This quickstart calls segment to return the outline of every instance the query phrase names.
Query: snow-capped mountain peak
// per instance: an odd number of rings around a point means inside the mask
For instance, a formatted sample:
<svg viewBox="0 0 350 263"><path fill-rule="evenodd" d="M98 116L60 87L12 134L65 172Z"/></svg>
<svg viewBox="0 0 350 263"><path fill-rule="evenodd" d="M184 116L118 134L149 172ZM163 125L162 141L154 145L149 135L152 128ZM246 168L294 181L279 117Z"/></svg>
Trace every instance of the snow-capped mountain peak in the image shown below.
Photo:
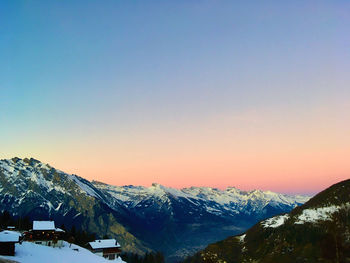
<svg viewBox="0 0 350 263"><path fill-rule="evenodd" d="M6 160L0 160L0 194L1 210L7 210L15 215L26 216L43 219L54 218L57 223L70 227L74 225L101 235L109 235L116 238L123 237L121 241L132 252L146 251L150 248L163 251L166 255L176 258L206 245L210 242L221 239L229 235L240 233L259 221L278 214L288 212L296 206L305 202L310 197L300 196L294 196L259 190L245 191L232 187L223 190L209 187L192 187L180 189L168 187L155 183L148 187L142 186L115 186L95 181L91 182L76 175L68 174L32 158L28 159L13 158ZM158 233L156 241L153 233Z"/></svg>
<svg viewBox="0 0 350 263"><path fill-rule="evenodd" d="M169 203L169 200L174 199L184 202L188 202L197 207L207 207L207 212L216 214L220 211L226 214L249 213L262 213L267 206L275 207L281 207L281 206L293 208L307 201L311 197L305 196L295 196L276 193L269 191L254 190L252 191L243 191L232 187L222 190L216 188L204 187L194 187L179 189L167 187L154 182L150 187L138 186L115 186L93 182L94 186L103 192L109 194L114 198L120 200L127 207L140 207L144 204L149 207L147 200L157 200L162 203Z"/></svg>
<svg viewBox="0 0 350 263"><path fill-rule="evenodd" d="M90 196L95 197L102 198L100 194L93 187L90 182L76 175L67 174L50 166L49 164L45 164L33 158L26 158L22 159L15 157L16 158L0 160L0 171L8 178L11 183L16 184L14 182L21 183L21 178L30 180L39 187L44 189L48 192L53 190L61 192L67 195L67 191L57 182L62 178L69 181L73 182L78 185L77 190Z"/></svg>

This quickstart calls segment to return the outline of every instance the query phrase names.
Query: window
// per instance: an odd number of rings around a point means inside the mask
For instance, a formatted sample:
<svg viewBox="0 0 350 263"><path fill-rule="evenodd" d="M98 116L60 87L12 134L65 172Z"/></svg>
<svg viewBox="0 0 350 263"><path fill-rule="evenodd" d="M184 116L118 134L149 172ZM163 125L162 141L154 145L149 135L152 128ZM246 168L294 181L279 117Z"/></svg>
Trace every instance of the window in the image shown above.
<svg viewBox="0 0 350 263"><path fill-rule="evenodd" d="M42 244L42 242L38 241L36 241L35 244Z"/></svg>
<svg viewBox="0 0 350 263"><path fill-rule="evenodd" d="M115 258L115 254L109 254L109 260L114 260Z"/></svg>

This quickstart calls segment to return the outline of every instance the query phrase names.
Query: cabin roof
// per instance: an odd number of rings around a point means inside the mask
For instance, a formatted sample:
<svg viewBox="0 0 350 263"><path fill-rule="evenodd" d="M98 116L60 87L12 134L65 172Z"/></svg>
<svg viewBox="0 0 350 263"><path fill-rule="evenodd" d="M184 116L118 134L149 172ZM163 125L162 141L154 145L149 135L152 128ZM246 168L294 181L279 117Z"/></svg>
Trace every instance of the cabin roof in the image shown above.
<svg viewBox="0 0 350 263"><path fill-rule="evenodd" d="M53 230L57 229L55 227L55 222L53 221L33 221L33 230Z"/></svg>
<svg viewBox="0 0 350 263"><path fill-rule="evenodd" d="M20 233L14 231L4 230L6 231L1 231L0 234L0 242L19 242L19 239L21 235Z"/></svg>
<svg viewBox="0 0 350 263"><path fill-rule="evenodd" d="M92 249L110 248L114 248L118 247L119 249L120 245L115 239L102 239L100 240L96 240L92 242L89 242L90 245Z"/></svg>

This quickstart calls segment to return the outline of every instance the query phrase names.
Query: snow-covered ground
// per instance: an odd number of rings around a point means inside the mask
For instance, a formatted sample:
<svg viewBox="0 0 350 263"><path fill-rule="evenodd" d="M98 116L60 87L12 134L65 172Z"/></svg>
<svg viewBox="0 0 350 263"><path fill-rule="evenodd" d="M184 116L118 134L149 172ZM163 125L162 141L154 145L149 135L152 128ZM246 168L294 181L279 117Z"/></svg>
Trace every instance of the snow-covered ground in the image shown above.
<svg viewBox="0 0 350 263"><path fill-rule="evenodd" d="M238 238L240 242L244 242L244 240L246 236L246 234L245 234L238 236Z"/></svg>
<svg viewBox="0 0 350 263"><path fill-rule="evenodd" d="M73 244L70 248L68 243L64 241L64 247L60 248L54 248L46 246L40 245L35 244L30 242L24 242L21 244L16 244L15 252L15 256L0 256L0 259L4 258L22 263L81 263L105 263L109 262L122 263L126 263L119 258L113 261L105 259L103 257L96 255L92 253L88 250L81 247Z"/></svg>
<svg viewBox="0 0 350 263"><path fill-rule="evenodd" d="M341 209L345 209L350 207L350 203L346 203L346 204L339 206L332 205L332 206L316 208L312 209L304 209L301 215L299 215L295 224L313 223L317 222L318 221L324 221L331 220L332 218L332 214L340 210Z"/></svg>
<svg viewBox="0 0 350 263"><path fill-rule="evenodd" d="M289 217L289 215L287 214L285 215L281 215L270 218L262 222L263 227L268 228L268 227L272 228L276 228L284 224L284 223Z"/></svg>

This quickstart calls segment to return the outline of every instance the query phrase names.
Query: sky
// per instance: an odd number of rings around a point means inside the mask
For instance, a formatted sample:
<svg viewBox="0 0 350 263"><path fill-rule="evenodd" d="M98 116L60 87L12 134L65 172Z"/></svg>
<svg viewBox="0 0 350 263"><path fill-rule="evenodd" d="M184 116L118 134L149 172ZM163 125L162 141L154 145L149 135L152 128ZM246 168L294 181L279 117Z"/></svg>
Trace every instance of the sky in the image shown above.
<svg viewBox="0 0 350 263"><path fill-rule="evenodd" d="M258 189L289 193L315 193L339 181L350 177L350 1L331 1L151 1L0 1L0 158L33 157L66 172L115 185L149 185L155 182L171 187L208 186L222 189L232 186L247 190Z"/></svg>

